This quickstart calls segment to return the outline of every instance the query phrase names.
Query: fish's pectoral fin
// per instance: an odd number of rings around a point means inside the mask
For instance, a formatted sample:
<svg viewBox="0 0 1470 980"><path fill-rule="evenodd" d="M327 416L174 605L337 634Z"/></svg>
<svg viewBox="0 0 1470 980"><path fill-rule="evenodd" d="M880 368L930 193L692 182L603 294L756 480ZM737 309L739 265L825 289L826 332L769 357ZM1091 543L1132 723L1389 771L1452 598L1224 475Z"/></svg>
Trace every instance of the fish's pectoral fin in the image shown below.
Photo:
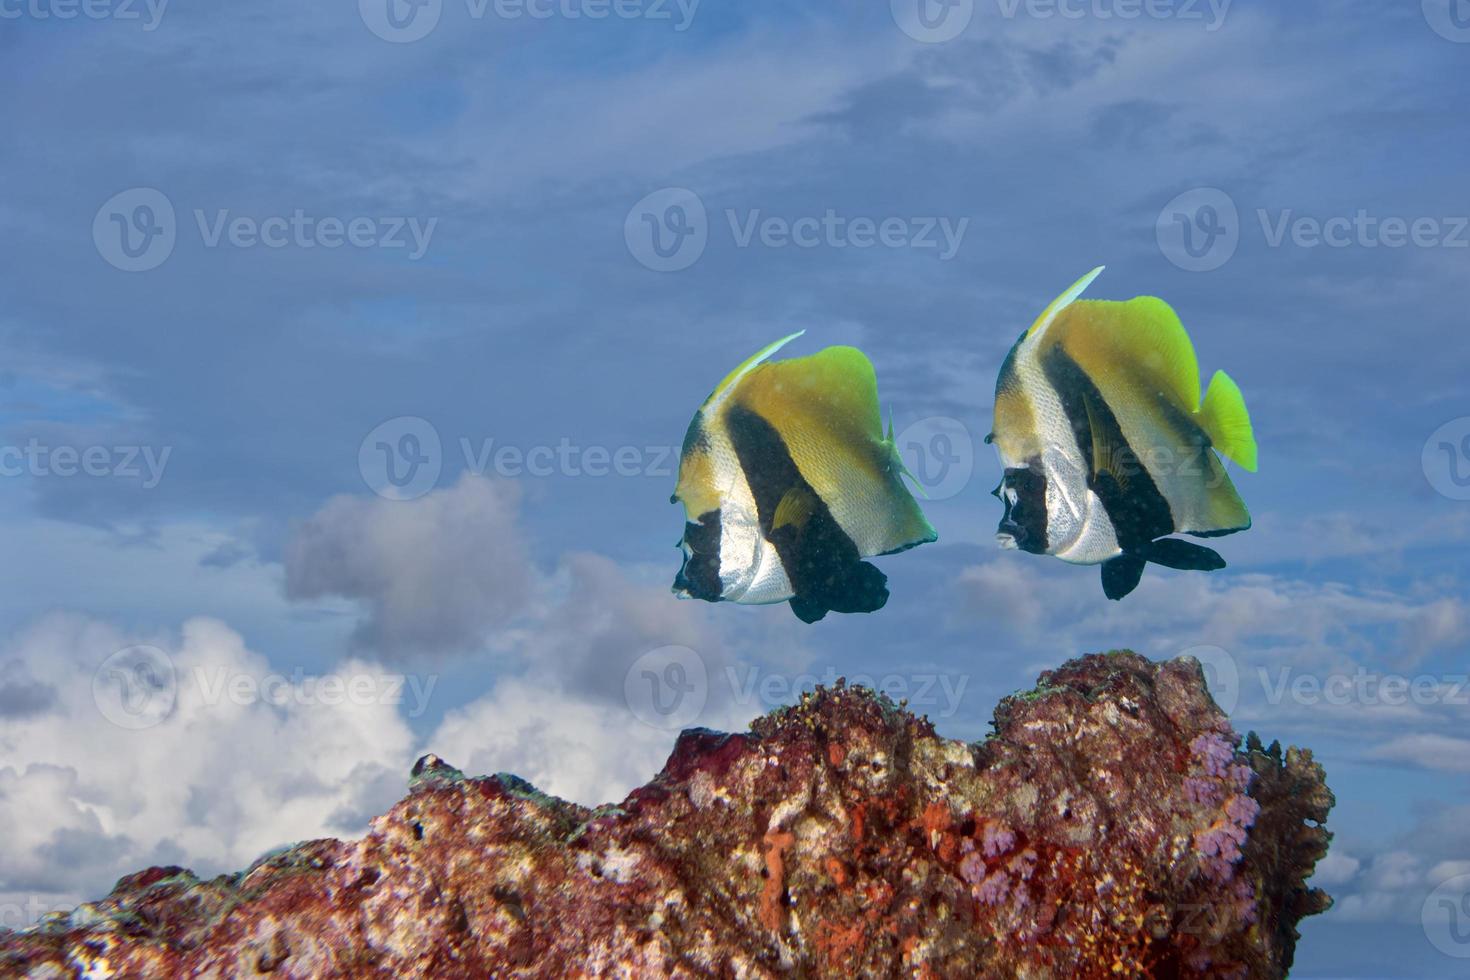
<svg viewBox="0 0 1470 980"><path fill-rule="evenodd" d="M803 530L817 508L817 500L814 494L809 488L793 487L784 494L778 504L772 518L772 533L788 526L793 527L798 534Z"/></svg>
<svg viewBox="0 0 1470 980"><path fill-rule="evenodd" d="M1134 590L1140 582L1146 562L1144 558L1130 553L1126 553L1102 563L1101 572L1102 585L1106 596L1111 600L1120 600Z"/></svg>
<svg viewBox="0 0 1470 980"><path fill-rule="evenodd" d="M1100 414L1094 406L1092 396L1084 392L1082 398L1090 431L1092 452L1092 476L1094 483L1104 477L1111 477L1120 492L1126 495L1130 489L1130 473L1124 457L1127 451L1124 445L1119 444L1101 421Z"/></svg>
<svg viewBox="0 0 1470 980"><path fill-rule="evenodd" d="M1179 539L1166 538L1153 541L1144 552L1148 561L1174 569L1212 571L1226 568L1226 562L1218 553L1209 548Z"/></svg>

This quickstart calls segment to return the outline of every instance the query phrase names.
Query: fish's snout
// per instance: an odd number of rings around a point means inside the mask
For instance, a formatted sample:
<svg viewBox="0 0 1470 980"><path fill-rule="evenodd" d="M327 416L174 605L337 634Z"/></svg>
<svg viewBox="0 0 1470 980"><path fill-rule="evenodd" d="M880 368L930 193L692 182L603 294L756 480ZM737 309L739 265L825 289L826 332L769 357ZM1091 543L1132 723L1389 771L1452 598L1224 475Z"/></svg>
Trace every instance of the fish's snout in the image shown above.
<svg viewBox="0 0 1470 980"><path fill-rule="evenodd" d="M997 540L1002 548L1023 550L1034 553L1045 553L1047 545L1047 515L1045 495L1046 477L1029 468L1008 468L1000 484L994 492L1004 505L1004 512L997 530Z"/></svg>
<svg viewBox="0 0 1470 980"><path fill-rule="evenodd" d="M1019 548L1027 541L1028 531L1024 526L1011 519L1009 512L1001 522L997 531L997 538L1001 543L1002 547Z"/></svg>
<svg viewBox="0 0 1470 980"><path fill-rule="evenodd" d="M721 523L719 510L703 514L699 522L686 522L685 532L679 544L683 559L672 586L673 593L682 598L694 598L717 602L722 598L723 586L720 571L720 533Z"/></svg>

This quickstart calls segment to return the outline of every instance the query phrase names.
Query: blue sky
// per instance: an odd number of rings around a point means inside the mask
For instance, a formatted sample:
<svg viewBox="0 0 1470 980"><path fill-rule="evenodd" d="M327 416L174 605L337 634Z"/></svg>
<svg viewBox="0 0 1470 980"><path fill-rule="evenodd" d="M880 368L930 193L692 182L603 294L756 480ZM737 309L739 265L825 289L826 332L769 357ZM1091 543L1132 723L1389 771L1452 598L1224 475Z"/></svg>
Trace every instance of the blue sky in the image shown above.
<svg viewBox="0 0 1470 980"><path fill-rule="evenodd" d="M467 770L512 770L583 802L612 798L656 771L679 723L738 726L816 677L866 675L910 697L954 737L983 736L994 701L1074 653L1125 645L1157 658L1199 651L1241 728L1315 749L1338 796L1333 853L1318 876L1340 904L1304 927L1297 976L1461 976L1470 961L1470 694L1464 549L1470 541L1470 426L1464 104L1470 93L1470 4L985 0L825 7L767 3L440 0L389 21L387 3L101 3L71 19L60 0L0 0L1 171L0 244L0 520L9 556L0 573L0 817L27 832L0 845L0 925L104 891L119 874L161 859L224 871L287 839L354 832L397 796L415 754L432 749ZM1095 297L1165 296L1191 329L1205 373L1225 367L1243 386L1261 444L1261 472L1237 480L1258 524L1218 546L1232 567L1210 576L1153 570L1126 603L1105 603L1094 571L994 549L996 461L985 445L995 373L1013 338L1061 288L1102 262ZM792 355L849 342L869 352L914 468L927 464L938 543L884 562L894 598L882 613L801 627L787 610L676 603L668 593L681 525L668 454L713 383L754 349L799 328ZM676 665L702 686L674 720L658 713L639 685ZM169 673L139 701L111 684L118 651ZM366 679L356 695L329 704L322 675Z"/></svg>

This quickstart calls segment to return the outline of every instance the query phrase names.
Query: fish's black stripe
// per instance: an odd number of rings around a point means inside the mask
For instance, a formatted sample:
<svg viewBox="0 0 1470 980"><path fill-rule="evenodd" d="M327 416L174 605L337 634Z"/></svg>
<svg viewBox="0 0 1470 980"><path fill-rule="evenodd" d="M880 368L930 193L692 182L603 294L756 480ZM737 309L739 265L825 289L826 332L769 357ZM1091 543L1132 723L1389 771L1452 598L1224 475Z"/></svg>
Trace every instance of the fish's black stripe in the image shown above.
<svg viewBox="0 0 1470 980"><path fill-rule="evenodd" d="M837 611L866 611L881 606L887 595L881 572L863 562L856 544L833 517L826 502L802 476L783 438L773 425L757 413L737 404L730 407L725 415L729 437L754 498L763 537L775 546L796 594L809 605L816 603ZM810 495L812 511L800 527L790 524L773 530L776 511L783 498L793 489Z"/></svg>
<svg viewBox="0 0 1470 980"><path fill-rule="evenodd" d="M696 450L708 450L709 446L708 436L704 429L704 414L701 409L695 414L686 430L681 449L680 458L684 459Z"/></svg>
<svg viewBox="0 0 1470 980"><path fill-rule="evenodd" d="M1175 525L1171 508L1136 452L1128 443L1112 410L1090 377L1059 345L1046 352L1042 360L1044 374L1058 395L1088 466L1088 485L1101 500L1114 526L1119 545L1125 552L1142 549L1157 538L1174 533ZM1093 456L1093 419L1099 427L1103 444L1115 447L1117 459L1103 461L1107 467L1100 470ZM1122 468L1129 485L1126 492L1109 470Z"/></svg>
<svg viewBox="0 0 1470 980"><path fill-rule="evenodd" d="M998 375L996 390L998 394L1006 388L1016 383L1016 364L1019 348L1026 338L1030 330L1023 332L1008 352L1003 362Z"/></svg>

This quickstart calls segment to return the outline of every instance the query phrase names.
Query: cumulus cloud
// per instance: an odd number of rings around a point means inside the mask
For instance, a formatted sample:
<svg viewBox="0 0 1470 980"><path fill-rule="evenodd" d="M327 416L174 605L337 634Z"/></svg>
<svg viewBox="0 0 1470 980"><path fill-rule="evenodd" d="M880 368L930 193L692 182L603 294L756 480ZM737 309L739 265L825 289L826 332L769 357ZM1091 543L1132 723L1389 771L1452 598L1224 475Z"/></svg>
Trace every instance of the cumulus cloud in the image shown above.
<svg viewBox="0 0 1470 980"><path fill-rule="evenodd" d="M545 677L503 680L486 696L448 715L426 744L443 759L469 773L514 772L544 791L588 806L621 801L630 790L648 781L661 769L673 746L678 731L645 723L636 717L627 705L570 696ZM710 727L727 728L744 721L727 710L720 717L704 716L700 719Z"/></svg>
<svg viewBox="0 0 1470 980"><path fill-rule="evenodd" d="M344 678L337 689L310 676L281 677L227 625L203 618L184 623L178 637L142 637L155 647L146 689L128 689L129 678L109 670L110 656L139 642L106 623L57 614L41 621L11 642L5 656L56 692L47 709L10 718L0 733L0 855L0 892L22 905L17 895L41 896L48 907L102 894L122 875L154 863L181 863L207 874L242 868L264 851L294 840L361 832L368 807L382 803L384 778L392 776L401 794L414 742L379 668L360 662L345 662L333 676Z"/></svg>
<svg viewBox="0 0 1470 980"><path fill-rule="evenodd" d="M670 644L696 648L714 669L722 646L702 603L672 601L668 585L636 582L617 563L593 553L567 554L556 576L548 584L548 591L563 597L548 609L535 631L527 633L519 649L521 657L576 695L606 699L621 699L624 676L632 663L650 650Z"/></svg>
<svg viewBox="0 0 1470 980"><path fill-rule="evenodd" d="M191 619L174 635L136 635L95 619L66 615L46 617L1 649L0 824L14 829L0 842L0 926L46 912L105 892L116 878L151 864L178 863L208 874L245 867L264 851L301 838L353 835L403 795L413 758L431 750L472 775L511 771L558 795L590 805L618 800L659 771L683 726L741 727L760 706L735 705L721 676L726 647L704 604L674 602L662 577L647 582L598 554L571 554L548 576L538 577L523 552L513 488L470 476L453 487L410 502L335 497L301 528L287 552L288 591L298 597L345 595L367 606L357 638L395 652L477 644L498 675L480 696L447 713L427 739L414 735L408 721L422 715L438 678L397 674L352 656L320 676L283 671L217 619ZM684 659L670 695L689 698L696 710L670 718L649 710L641 687L630 696L627 679L664 681L669 649ZM781 655L800 658L800 644L786 644Z"/></svg>
<svg viewBox="0 0 1470 980"><path fill-rule="evenodd" d="M339 597L363 603L367 613L353 636L359 647L389 656L457 652L480 646L489 628L509 622L530 598L534 576L517 523L519 493L515 484L466 474L455 486L407 501L347 496L335 496L298 528L285 551L287 598L305 600Z"/></svg>
<svg viewBox="0 0 1470 980"><path fill-rule="evenodd" d="M543 583L543 592L555 599L541 603L525 627L503 637L522 672L502 679L481 698L448 714L424 747L471 774L512 771L550 793L588 805L618 801L661 769L681 727L743 728L751 711L738 703L725 679L727 636L711 624L706 604L672 601L665 581L643 582L611 560L593 553L567 554L556 573ZM652 709L651 697L690 697L685 714L662 716ZM671 656L680 660L679 689L647 689L646 684L662 685Z"/></svg>

